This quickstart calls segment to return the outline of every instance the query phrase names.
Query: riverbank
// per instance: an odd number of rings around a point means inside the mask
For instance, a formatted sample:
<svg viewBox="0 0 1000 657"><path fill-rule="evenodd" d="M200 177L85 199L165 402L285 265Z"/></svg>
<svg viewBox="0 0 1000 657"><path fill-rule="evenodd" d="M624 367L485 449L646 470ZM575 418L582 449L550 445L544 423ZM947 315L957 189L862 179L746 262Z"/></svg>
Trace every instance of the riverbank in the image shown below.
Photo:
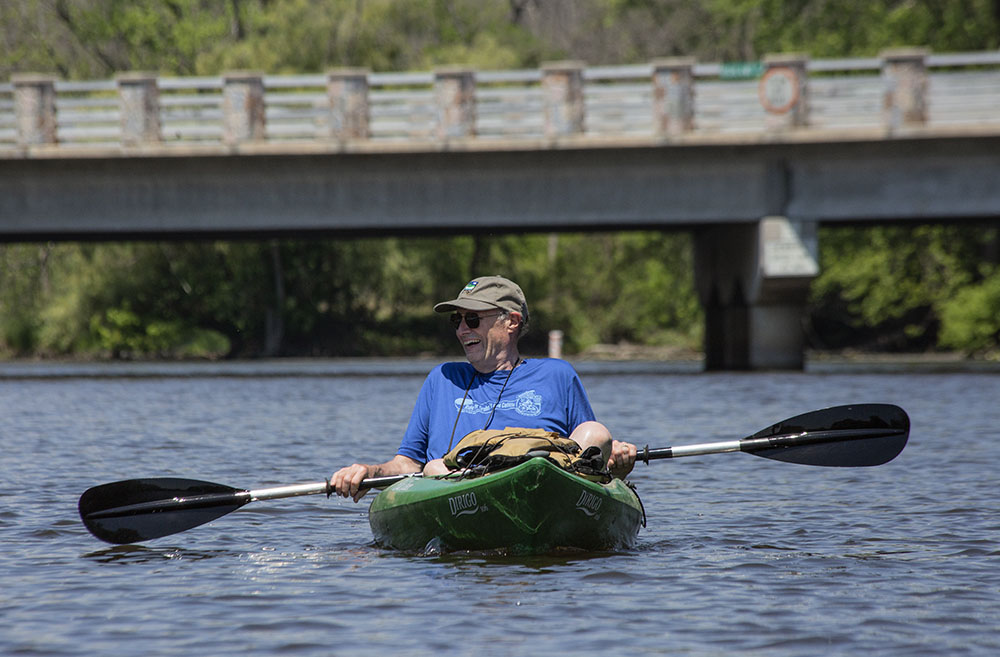
<svg viewBox="0 0 1000 657"><path fill-rule="evenodd" d="M252 377L422 376L442 361L458 360L457 356L425 356L409 358L286 358L243 360L134 361L58 360L25 359L0 361L0 379L99 378ZM807 352L805 366L805 373L867 372L871 373L936 372L1000 373L1000 361L971 359L956 353L886 354L848 352ZM583 375L640 374L696 374L704 372L704 357L700 353L673 348L626 345L601 345L581 354L565 357Z"/></svg>

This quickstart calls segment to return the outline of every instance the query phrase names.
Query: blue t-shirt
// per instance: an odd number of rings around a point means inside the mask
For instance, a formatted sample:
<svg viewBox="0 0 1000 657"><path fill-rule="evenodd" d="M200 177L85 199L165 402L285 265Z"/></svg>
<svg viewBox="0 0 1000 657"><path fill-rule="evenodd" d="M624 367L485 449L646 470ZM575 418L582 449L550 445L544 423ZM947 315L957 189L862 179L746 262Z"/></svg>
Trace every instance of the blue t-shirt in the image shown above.
<svg viewBox="0 0 1000 657"><path fill-rule="evenodd" d="M478 374L470 363L455 362L438 365L427 377L418 396L409 424L397 453L422 463L441 457L467 434L475 430L512 427L541 428L567 436L581 423L596 419L580 379L571 365L565 361L556 359L532 359L524 361L513 370L498 371L488 375Z"/></svg>

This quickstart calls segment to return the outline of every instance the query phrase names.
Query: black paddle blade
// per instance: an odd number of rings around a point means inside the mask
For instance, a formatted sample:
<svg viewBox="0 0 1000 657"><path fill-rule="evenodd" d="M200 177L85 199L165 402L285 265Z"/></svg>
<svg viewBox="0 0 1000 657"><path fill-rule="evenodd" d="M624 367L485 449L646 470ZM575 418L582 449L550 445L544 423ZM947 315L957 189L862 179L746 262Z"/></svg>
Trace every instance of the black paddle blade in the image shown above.
<svg viewBox="0 0 1000 657"><path fill-rule="evenodd" d="M859 404L834 407L806 413L783 421L759 432L741 442L741 451L776 460L811 465L848 467L881 465L890 461L902 451L908 441L910 421L905 411L897 406L888 404Z"/></svg>
<svg viewBox="0 0 1000 657"><path fill-rule="evenodd" d="M87 490L79 499L79 510L82 521L94 536L109 543L126 544L149 540L180 532L208 522L236 510L250 501L250 493L230 487L203 481L173 478L153 478L121 481L100 485Z"/></svg>

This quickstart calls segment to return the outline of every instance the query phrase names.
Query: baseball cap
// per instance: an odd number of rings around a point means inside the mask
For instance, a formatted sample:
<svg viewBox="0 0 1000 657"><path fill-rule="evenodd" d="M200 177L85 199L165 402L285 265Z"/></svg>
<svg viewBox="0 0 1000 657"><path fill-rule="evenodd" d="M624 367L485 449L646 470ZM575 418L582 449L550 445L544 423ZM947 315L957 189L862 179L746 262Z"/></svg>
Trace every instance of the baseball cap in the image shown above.
<svg viewBox="0 0 1000 657"><path fill-rule="evenodd" d="M520 313L524 321L528 321L528 309L524 295L520 287L512 281L500 276L484 276L473 279L462 289L454 300L440 302L433 307L436 312L450 312L458 309L479 312L496 309Z"/></svg>

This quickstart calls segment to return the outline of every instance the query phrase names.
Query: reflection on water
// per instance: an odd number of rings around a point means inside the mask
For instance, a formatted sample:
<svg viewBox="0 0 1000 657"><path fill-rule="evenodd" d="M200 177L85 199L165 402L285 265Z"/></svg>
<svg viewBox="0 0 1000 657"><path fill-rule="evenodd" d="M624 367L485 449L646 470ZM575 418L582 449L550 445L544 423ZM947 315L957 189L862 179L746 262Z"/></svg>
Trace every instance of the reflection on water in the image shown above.
<svg viewBox="0 0 1000 657"><path fill-rule="evenodd" d="M1000 459L1000 377L988 373L915 371L706 374L665 371L659 364L580 367L595 410L618 437L657 447L742 438L785 418L822 407L861 402L897 403L909 412L913 426L909 445L895 461L875 468L822 468L783 463L739 453L651 462L633 473L649 518L634 550L608 554L566 553L530 557L493 554L402 554L374 546L363 503L313 496L255 503L203 526L141 545L105 546L88 534L75 511L80 493L97 484L131 478L177 476L252 488L316 481L346 462L382 459L394 452L427 368L381 361L368 373L361 362L340 373L283 363L281 372L199 377L197 365L185 364L185 375L86 378L34 376L0 379L0 477L0 574L1 654L90 655L240 655L376 653L587 654L619 653L698 655L1000 655L995 619L1000 611L1000 516L995 465ZM563 633L552 633L552 618L558 619Z"/></svg>
<svg viewBox="0 0 1000 657"><path fill-rule="evenodd" d="M222 550L214 550L210 551L186 549L177 547L165 548L136 545L120 545L84 554L83 558L102 563L133 564L137 563L146 564L160 561L183 560L200 560L221 557L230 557L239 556L237 552Z"/></svg>
<svg viewBox="0 0 1000 657"><path fill-rule="evenodd" d="M602 560L608 560L628 553L624 552L598 552L566 549L539 555L511 555L502 550L478 551L463 551L414 554L408 555L394 550L384 550L384 555L388 558L398 558L402 556L409 556L416 559L430 560L443 566L453 568L460 573L471 575L484 576L498 567L504 573L516 568L521 572L547 573L569 567L589 567Z"/></svg>

